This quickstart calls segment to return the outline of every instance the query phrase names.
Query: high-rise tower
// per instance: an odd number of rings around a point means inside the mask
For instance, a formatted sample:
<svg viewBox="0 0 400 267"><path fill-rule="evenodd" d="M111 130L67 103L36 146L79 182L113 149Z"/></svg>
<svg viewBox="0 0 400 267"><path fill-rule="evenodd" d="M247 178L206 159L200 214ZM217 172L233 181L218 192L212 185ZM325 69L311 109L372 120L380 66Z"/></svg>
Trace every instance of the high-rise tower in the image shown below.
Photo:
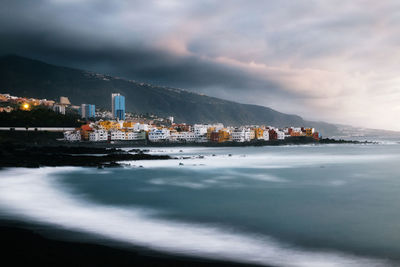
<svg viewBox="0 0 400 267"><path fill-rule="evenodd" d="M121 120L125 120L125 97L123 96L118 93L114 93L111 95L112 99L112 112L113 118Z"/></svg>
<svg viewBox="0 0 400 267"><path fill-rule="evenodd" d="M89 104L82 104L80 108L80 113L82 118L87 119L91 118L95 118L95 105Z"/></svg>

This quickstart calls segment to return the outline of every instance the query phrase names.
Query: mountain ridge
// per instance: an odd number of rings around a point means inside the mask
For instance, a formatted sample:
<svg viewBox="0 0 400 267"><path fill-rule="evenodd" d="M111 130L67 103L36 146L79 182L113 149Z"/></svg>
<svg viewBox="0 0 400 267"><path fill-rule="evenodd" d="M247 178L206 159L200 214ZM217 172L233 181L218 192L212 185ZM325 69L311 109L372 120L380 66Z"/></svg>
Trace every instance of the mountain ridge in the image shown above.
<svg viewBox="0 0 400 267"><path fill-rule="evenodd" d="M45 62L16 55L8 55L0 57L0 91L20 96L52 99L56 99L60 96L68 96L73 104L90 103L102 108L110 109L111 103L110 97L112 92L120 93L126 96L126 108L127 112L144 113L151 113L160 116L174 116L177 122L198 123L210 123L221 122L227 125L264 124L280 127L291 126L306 126L320 128L321 132L326 134L335 132L336 126L327 123L306 121L298 115L286 114L264 106L244 104L212 97L182 89L169 87L157 86L150 84L84 70L50 64Z"/></svg>

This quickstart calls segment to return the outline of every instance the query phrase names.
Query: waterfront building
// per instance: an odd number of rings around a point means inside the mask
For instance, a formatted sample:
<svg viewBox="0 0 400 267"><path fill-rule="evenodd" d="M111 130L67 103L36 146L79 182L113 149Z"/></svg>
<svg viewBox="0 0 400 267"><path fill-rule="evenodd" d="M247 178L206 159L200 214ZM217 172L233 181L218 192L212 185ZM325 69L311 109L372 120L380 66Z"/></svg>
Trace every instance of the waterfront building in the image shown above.
<svg viewBox="0 0 400 267"><path fill-rule="evenodd" d="M264 130L264 129L257 127L258 128L254 128L255 139L264 139L264 134L263 136Z"/></svg>
<svg viewBox="0 0 400 267"><path fill-rule="evenodd" d="M208 140L210 140L212 142L219 142L219 133L216 131L212 131L212 132L207 134L208 137L209 135Z"/></svg>
<svg viewBox="0 0 400 267"><path fill-rule="evenodd" d="M90 133L89 137L90 141L98 142L99 141L104 141L102 142L108 141L109 137L108 136L108 132L104 130L96 130L92 133Z"/></svg>
<svg viewBox="0 0 400 267"><path fill-rule="evenodd" d="M112 112L113 118L120 120L125 120L125 97L118 93L114 93L111 95L112 101Z"/></svg>
<svg viewBox="0 0 400 267"><path fill-rule="evenodd" d="M263 138L261 138L265 141L269 141L269 130L267 129L266 128L263 132Z"/></svg>
<svg viewBox="0 0 400 267"><path fill-rule="evenodd" d="M92 131L93 131L93 129L90 124L84 124L86 125L82 125L80 131L82 139L83 140L89 140L89 136Z"/></svg>
<svg viewBox="0 0 400 267"><path fill-rule="evenodd" d="M277 132L273 129L269 129L269 140L277 140L278 136L277 137Z"/></svg>
<svg viewBox="0 0 400 267"><path fill-rule="evenodd" d="M104 130L100 129L101 130L95 130L89 134L89 141L95 142L102 141L107 141L108 139L108 132Z"/></svg>
<svg viewBox="0 0 400 267"><path fill-rule="evenodd" d="M148 134L149 141L154 142L164 141L169 140L170 134L170 130L166 129L152 129Z"/></svg>
<svg viewBox="0 0 400 267"><path fill-rule="evenodd" d="M127 131L126 133L125 131L126 139L127 140L145 140L146 138L146 132L142 131Z"/></svg>
<svg viewBox="0 0 400 267"><path fill-rule="evenodd" d="M169 140L175 142L195 142L197 139L197 137L195 133L193 132L183 131L185 132L179 132L175 131L170 133L170 137Z"/></svg>
<svg viewBox="0 0 400 267"><path fill-rule="evenodd" d="M209 126L208 125L200 124L196 124L194 125L193 126L193 132L194 132L196 136L200 137L201 136L205 136L207 134L207 130Z"/></svg>
<svg viewBox="0 0 400 267"><path fill-rule="evenodd" d="M221 129L218 131L213 131L210 135L210 140L213 142L220 142L218 143L229 141L231 140L231 136L229 130L224 128L225 129Z"/></svg>
<svg viewBox="0 0 400 267"><path fill-rule="evenodd" d="M236 128L232 131L231 135L232 137L232 141L237 142L247 142L251 140L251 132L255 133L254 132L253 130L252 132L249 128Z"/></svg>
<svg viewBox="0 0 400 267"><path fill-rule="evenodd" d="M81 140L81 133L78 131L68 131L64 132L64 140L70 142L82 141Z"/></svg>
<svg viewBox="0 0 400 267"><path fill-rule="evenodd" d="M312 137L314 133L315 129L313 128L306 128L305 130L307 138L308 137Z"/></svg>
<svg viewBox="0 0 400 267"><path fill-rule="evenodd" d="M81 118L86 119L95 118L95 105L91 104L82 104L80 108L80 110Z"/></svg>
<svg viewBox="0 0 400 267"><path fill-rule="evenodd" d="M285 133L283 132L284 131L276 130L277 135L277 139L280 140L284 140L285 138Z"/></svg>
<svg viewBox="0 0 400 267"><path fill-rule="evenodd" d="M109 137L110 135L110 140L126 140L125 132L118 130L112 130L111 132L110 130Z"/></svg>

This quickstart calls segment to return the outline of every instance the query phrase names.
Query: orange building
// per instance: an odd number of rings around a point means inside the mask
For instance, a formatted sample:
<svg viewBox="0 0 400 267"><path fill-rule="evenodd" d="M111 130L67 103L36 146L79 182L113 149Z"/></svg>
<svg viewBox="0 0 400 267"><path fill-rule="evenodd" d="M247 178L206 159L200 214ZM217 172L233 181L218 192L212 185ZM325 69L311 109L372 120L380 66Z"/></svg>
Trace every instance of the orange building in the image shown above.
<svg viewBox="0 0 400 267"><path fill-rule="evenodd" d="M301 132L294 131L292 130L290 134L292 136L303 136L303 133Z"/></svg>
<svg viewBox="0 0 400 267"><path fill-rule="evenodd" d="M100 121L99 124L101 126L105 129L107 130L116 129L120 129L121 127L119 123L118 122L110 121Z"/></svg>
<svg viewBox="0 0 400 267"><path fill-rule="evenodd" d="M133 122L124 122L123 125L124 128L133 128L135 123Z"/></svg>
<svg viewBox="0 0 400 267"><path fill-rule="evenodd" d="M229 141L231 137L229 132L225 130L219 130L218 133L219 137L218 142L224 142Z"/></svg>
<svg viewBox="0 0 400 267"><path fill-rule="evenodd" d="M209 140L213 142L217 142L219 143L229 141L231 137L229 132L225 130L219 130L218 132L216 131L211 132Z"/></svg>
<svg viewBox="0 0 400 267"><path fill-rule="evenodd" d="M254 129L255 139L263 139L263 135L264 131L262 128L256 128Z"/></svg>
<svg viewBox="0 0 400 267"><path fill-rule="evenodd" d="M81 130L80 131L82 140L89 140L89 136L90 134L93 130L93 128L88 124L86 124L81 126Z"/></svg>
<svg viewBox="0 0 400 267"><path fill-rule="evenodd" d="M217 128L213 127L209 127L207 130L207 139L212 141L211 136L214 131L215 133L215 129Z"/></svg>

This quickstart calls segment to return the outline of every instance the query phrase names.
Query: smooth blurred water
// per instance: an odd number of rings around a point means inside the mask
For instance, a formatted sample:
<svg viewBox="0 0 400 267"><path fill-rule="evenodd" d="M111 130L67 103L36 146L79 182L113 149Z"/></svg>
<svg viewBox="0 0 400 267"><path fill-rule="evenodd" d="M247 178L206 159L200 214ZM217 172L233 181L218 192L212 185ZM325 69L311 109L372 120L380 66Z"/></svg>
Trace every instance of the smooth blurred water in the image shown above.
<svg viewBox="0 0 400 267"><path fill-rule="evenodd" d="M151 153L173 155L182 159L128 162L129 166L122 168L103 169L83 168L44 168L39 170L13 169L0 172L0 206L3 214L29 220L34 220L84 232L95 233L109 238L165 251L215 258L220 257L239 261L290 266L364 266L396 265L400 263L400 145L344 145L220 148L152 148Z"/></svg>

